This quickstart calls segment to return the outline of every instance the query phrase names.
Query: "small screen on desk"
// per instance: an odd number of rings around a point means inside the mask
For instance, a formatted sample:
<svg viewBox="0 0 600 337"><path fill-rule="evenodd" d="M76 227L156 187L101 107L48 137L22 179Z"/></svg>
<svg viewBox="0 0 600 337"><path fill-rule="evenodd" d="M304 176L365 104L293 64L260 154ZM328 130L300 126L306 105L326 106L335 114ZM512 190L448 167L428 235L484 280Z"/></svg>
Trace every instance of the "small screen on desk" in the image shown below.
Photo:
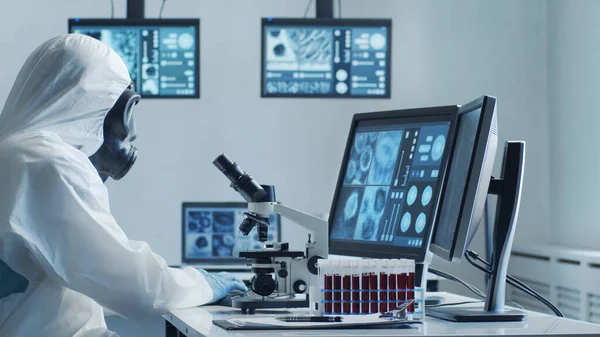
<svg viewBox="0 0 600 337"><path fill-rule="evenodd" d="M248 236L242 235L238 228L244 218L244 212L247 212L247 203L212 204L204 203L183 203L182 225L183 237L182 243L183 253L182 262L204 262L208 263L215 262L220 263L245 261L237 256L240 251L253 250L261 250L264 244L260 242L255 228ZM271 215L267 242L274 242L279 241L279 219L278 215Z"/></svg>

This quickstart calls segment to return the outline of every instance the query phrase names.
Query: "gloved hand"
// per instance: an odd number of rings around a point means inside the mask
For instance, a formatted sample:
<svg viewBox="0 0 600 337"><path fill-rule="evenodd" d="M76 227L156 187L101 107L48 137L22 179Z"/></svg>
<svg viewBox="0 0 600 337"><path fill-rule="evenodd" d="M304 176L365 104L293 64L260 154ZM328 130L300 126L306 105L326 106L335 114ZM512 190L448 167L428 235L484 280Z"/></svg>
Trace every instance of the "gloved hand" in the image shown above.
<svg viewBox="0 0 600 337"><path fill-rule="evenodd" d="M221 299L227 295L233 290L248 291L248 289L244 283L244 282L240 280L234 276L226 272L214 273L209 273L205 270L201 269L197 269L205 278L209 285L213 291L213 297L211 303L215 302Z"/></svg>

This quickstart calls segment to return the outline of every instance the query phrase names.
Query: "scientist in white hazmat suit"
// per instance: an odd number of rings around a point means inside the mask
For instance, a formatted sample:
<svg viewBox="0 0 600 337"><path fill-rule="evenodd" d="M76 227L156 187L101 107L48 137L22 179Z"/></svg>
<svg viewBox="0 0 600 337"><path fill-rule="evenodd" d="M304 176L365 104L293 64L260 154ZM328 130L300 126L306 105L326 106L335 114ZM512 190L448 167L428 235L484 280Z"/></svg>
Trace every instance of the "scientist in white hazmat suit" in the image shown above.
<svg viewBox="0 0 600 337"><path fill-rule="evenodd" d="M117 336L107 330L103 315L103 306L127 318L163 314L172 309L197 306L218 300L234 289L247 290L242 282L227 274L211 274L191 268L173 269L144 242L129 240L110 213L108 195L103 183L109 176L118 179L128 172L138 153L130 143L136 138L132 111L140 97L134 92L125 63L112 49L91 37L70 34L54 38L44 43L29 56L19 73L0 115L0 337L64 337Z"/></svg>

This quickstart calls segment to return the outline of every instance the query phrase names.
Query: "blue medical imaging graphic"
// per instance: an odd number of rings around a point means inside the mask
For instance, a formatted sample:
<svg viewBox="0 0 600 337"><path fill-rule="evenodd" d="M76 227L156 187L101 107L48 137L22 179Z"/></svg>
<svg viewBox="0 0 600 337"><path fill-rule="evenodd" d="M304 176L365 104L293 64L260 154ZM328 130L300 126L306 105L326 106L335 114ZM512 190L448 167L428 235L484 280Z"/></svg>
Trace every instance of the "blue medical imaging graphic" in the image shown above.
<svg viewBox="0 0 600 337"><path fill-rule="evenodd" d="M432 187L430 186L427 186L424 190L421 199L422 206L427 206L431 200L432 199L433 191Z"/></svg>
<svg viewBox="0 0 600 337"><path fill-rule="evenodd" d="M385 209L389 187L370 186L365 188L364 195L354 235L354 239L369 241L376 241L380 223Z"/></svg>
<svg viewBox="0 0 600 337"><path fill-rule="evenodd" d="M408 205L408 206L412 206L416 200L418 195L418 189L416 186L412 186L409 190L407 196L406 201Z"/></svg>
<svg viewBox="0 0 600 337"><path fill-rule="evenodd" d="M408 212L406 212L403 216L401 222L401 227L402 232L406 232L409 229L412 222L412 217L410 213Z"/></svg>
<svg viewBox="0 0 600 337"><path fill-rule="evenodd" d="M425 227L426 223L426 216L424 213L420 213L416 220L415 225L415 229L417 233L421 233Z"/></svg>
<svg viewBox="0 0 600 337"><path fill-rule="evenodd" d="M268 97L280 95L295 96L348 97L382 97L389 96L390 77L389 79L390 34L387 27L378 25L372 26L345 26L340 22L341 26L337 27L318 25L312 26L268 23L264 28L263 53L263 95Z"/></svg>
<svg viewBox="0 0 600 337"><path fill-rule="evenodd" d="M364 185L374 156L376 141L379 133L374 132L372 133L361 133L357 134L352 149L344 181L344 185Z"/></svg>
<svg viewBox="0 0 600 337"><path fill-rule="evenodd" d="M394 168L397 158L402 137L402 131L389 131L387 132L379 132L372 163L367 182L368 185L390 185L393 177Z"/></svg>
<svg viewBox="0 0 600 337"><path fill-rule="evenodd" d="M363 188L346 188L340 194L339 204L343 207L338 207L336 210L335 220L332 227L332 237L344 239L350 239L354 237L357 220L358 218L364 190Z"/></svg>

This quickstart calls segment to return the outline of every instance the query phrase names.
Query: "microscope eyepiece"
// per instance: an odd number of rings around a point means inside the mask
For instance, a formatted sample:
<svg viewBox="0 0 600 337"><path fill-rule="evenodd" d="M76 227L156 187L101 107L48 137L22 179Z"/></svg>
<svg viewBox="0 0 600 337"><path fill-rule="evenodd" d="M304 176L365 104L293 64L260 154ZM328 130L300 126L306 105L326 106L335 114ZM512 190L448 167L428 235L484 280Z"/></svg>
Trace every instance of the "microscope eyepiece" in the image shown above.
<svg viewBox="0 0 600 337"><path fill-rule="evenodd" d="M241 195L248 202L259 202L268 194L255 179L246 172L241 170L239 166L224 154L220 154L212 163L231 181L231 187Z"/></svg>

